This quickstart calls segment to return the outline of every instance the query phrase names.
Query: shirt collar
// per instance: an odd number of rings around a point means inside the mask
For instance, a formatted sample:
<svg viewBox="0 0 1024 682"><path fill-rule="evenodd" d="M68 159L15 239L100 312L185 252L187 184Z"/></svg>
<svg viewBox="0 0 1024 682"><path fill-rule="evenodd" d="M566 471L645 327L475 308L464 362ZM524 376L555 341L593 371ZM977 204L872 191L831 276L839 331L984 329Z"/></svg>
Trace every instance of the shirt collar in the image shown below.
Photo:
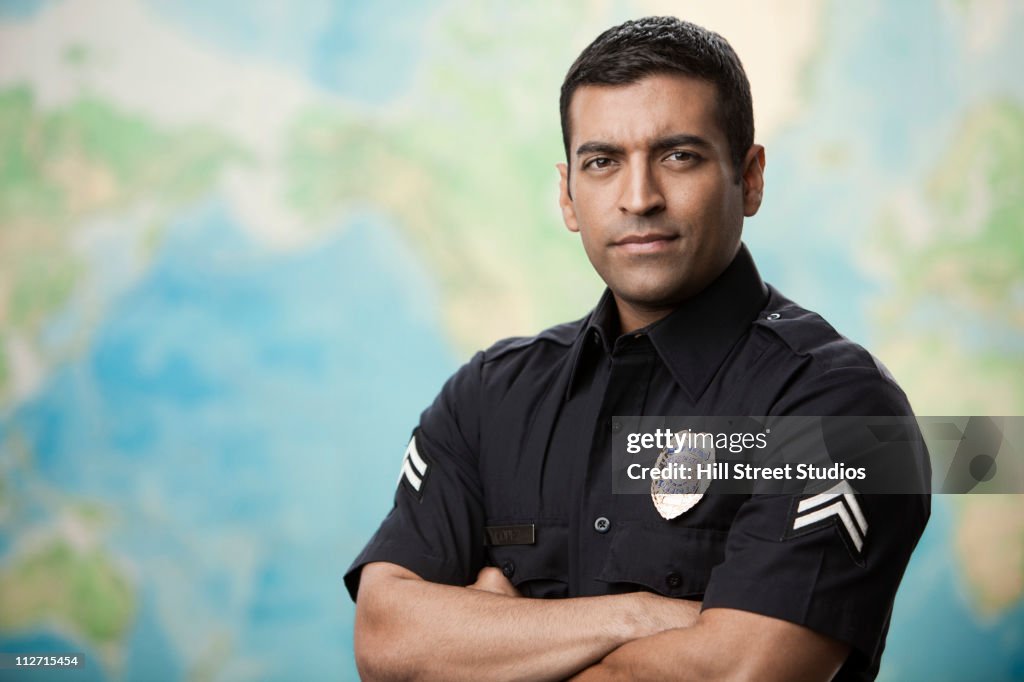
<svg viewBox="0 0 1024 682"><path fill-rule="evenodd" d="M768 291L746 246L741 244L736 257L720 276L701 292L685 301L671 314L634 334L646 333L659 356L675 380L696 402L706 389L736 342L744 335L767 301ZM611 291L606 289L597 305L585 322L573 348L573 367L569 380L567 398L571 396L581 373L580 365L591 350L600 346L606 354L610 353L619 334L619 318Z"/></svg>

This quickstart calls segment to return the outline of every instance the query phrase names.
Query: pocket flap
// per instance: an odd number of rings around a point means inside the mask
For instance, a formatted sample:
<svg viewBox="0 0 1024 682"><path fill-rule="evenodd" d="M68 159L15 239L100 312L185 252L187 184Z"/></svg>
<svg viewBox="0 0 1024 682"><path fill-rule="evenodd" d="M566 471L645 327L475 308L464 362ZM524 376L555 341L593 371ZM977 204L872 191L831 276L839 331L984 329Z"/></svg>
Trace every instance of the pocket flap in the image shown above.
<svg viewBox="0 0 1024 682"><path fill-rule="evenodd" d="M492 565L500 569L510 582L526 596L543 598L568 596L568 555L567 526L563 524L539 523L534 526L534 544L500 545L487 547Z"/></svg>
<svg viewBox="0 0 1024 682"><path fill-rule="evenodd" d="M657 529L639 525L620 526L612 541L606 561L596 579L609 583L626 583L643 586L666 596L689 597L703 595L714 567L723 561L727 534L722 531L681 527L669 527Z"/></svg>

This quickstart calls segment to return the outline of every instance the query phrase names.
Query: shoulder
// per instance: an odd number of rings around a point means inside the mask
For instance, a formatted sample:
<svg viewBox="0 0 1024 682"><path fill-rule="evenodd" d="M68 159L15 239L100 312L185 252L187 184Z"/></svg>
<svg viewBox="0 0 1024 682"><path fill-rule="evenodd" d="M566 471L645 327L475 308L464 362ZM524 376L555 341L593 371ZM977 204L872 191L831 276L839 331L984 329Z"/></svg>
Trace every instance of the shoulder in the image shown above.
<svg viewBox="0 0 1024 682"><path fill-rule="evenodd" d="M556 377L570 362L572 348L585 323L585 318L576 322L562 324L545 330L535 336L504 339L475 354L450 377L435 400L421 415L421 430L430 434L441 432L451 432L450 441L476 442L487 415L496 413L494 407L508 403L529 404L556 383Z"/></svg>
<svg viewBox="0 0 1024 682"><path fill-rule="evenodd" d="M865 348L844 336L819 314L802 307L769 286L770 296L764 312L753 325L767 347L765 360L789 367L788 388L780 401L780 409L804 409L816 404L821 415L841 412L880 415L912 413L906 396L889 370Z"/></svg>
<svg viewBox="0 0 1024 682"><path fill-rule="evenodd" d="M818 370L823 372L846 369L865 370L891 377L887 369L865 348L842 335L820 315L797 304L769 286L770 294L765 310L755 324L780 347L791 354L815 365Z"/></svg>
<svg viewBox="0 0 1024 682"><path fill-rule="evenodd" d="M562 352L571 347L581 332L587 319L586 317L578 320L561 324L548 328L536 335L527 337L512 337L500 340L482 352L481 361L485 364L496 364L513 362L517 359L547 352Z"/></svg>
<svg viewBox="0 0 1024 682"><path fill-rule="evenodd" d="M572 349L588 318L584 317L577 321L560 324L544 330L534 336L504 338L485 349L477 352L448 380L441 395L450 399L480 401L484 395L499 395L517 380L538 377L556 372L570 359Z"/></svg>
<svg viewBox="0 0 1024 682"><path fill-rule="evenodd" d="M545 379L553 378L570 360L575 343L585 327L588 317L576 321L560 324L544 330L533 336L502 339L479 353L480 376L483 389L500 395L514 383L525 380L526 384L539 385Z"/></svg>

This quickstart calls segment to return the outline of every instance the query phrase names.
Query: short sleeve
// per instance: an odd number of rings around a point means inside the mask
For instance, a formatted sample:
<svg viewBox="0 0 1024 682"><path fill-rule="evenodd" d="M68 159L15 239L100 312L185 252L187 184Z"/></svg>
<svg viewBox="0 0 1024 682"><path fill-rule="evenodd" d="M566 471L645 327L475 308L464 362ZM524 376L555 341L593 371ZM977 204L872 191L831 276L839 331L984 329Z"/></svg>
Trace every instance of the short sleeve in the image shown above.
<svg viewBox="0 0 1024 682"><path fill-rule="evenodd" d="M863 494L856 490L857 482L840 481L826 490L807 495L753 495L741 506L728 535L724 561L712 571L702 608L730 608L748 611L796 623L851 645L855 653L844 668L876 666L882 649L895 596L907 564L930 516L929 494ZM895 384L877 373L856 371L828 373L787 398L784 414L852 416L912 416L908 402ZM922 477L929 477L927 454L922 440L906 442L908 461L916 461Z"/></svg>
<svg viewBox="0 0 1024 682"><path fill-rule="evenodd" d="M352 599L356 600L362 566L372 562L388 562L403 566L427 581L455 585L468 585L484 564L483 528L484 512L477 463L479 436L479 387L483 355L479 353L449 379L431 406L424 412L401 461L401 471L392 509L345 574L344 581Z"/></svg>
<svg viewBox="0 0 1024 682"><path fill-rule="evenodd" d="M926 524L929 508L927 495L862 495L842 492L822 504L801 509L811 497L754 495L740 509L728 536L724 561L713 569L702 608L730 608L748 611L796 623L851 645L869 661L876 660L886 631L895 595L911 554Z"/></svg>

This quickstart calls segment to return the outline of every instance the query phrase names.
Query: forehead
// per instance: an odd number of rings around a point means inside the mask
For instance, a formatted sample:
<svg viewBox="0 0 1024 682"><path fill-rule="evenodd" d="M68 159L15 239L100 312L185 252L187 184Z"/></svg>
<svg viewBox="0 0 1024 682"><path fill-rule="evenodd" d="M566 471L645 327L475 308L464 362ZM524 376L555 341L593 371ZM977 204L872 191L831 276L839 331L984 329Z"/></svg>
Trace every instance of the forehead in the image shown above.
<svg viewBox="0 0 1024 682"><path fill-rule="evenodd" d="M716 145L726 144L722 125L718 119L717 92L715 85L708 81L676 74L655 74L626 85L581 85L573 94L569 109L571 137L570 146L574 149L584 141L597 141L633 146L669 135L690 134L701 136Z"/></svg>

